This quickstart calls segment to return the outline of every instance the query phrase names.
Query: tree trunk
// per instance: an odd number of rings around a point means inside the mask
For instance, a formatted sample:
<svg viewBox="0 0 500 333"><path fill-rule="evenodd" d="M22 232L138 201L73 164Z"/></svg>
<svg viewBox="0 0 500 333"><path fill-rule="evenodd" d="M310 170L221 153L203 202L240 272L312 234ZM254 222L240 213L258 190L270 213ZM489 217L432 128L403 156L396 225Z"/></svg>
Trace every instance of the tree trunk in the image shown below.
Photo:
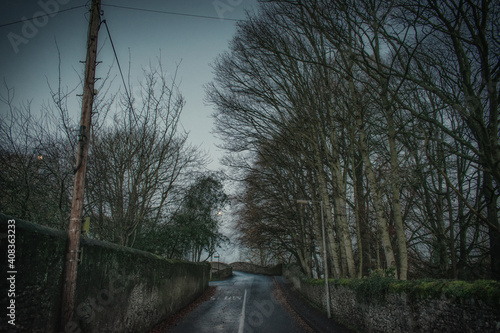
<svg viewBox="0 0 500 333"><path fill-rule="evenodd" d="M354 209L358 232L358 245L360 265L360 277L368 276L370 267L372 269L370 250L371 246L370 241L370 232L367 220L367 215L368 213L366 209L363 188L363 161L358 157L353 156L353 170L354 198L355 205Z"/></svg>
<svg viewBox="0 0 500 333"><path fill-rule="evenodd" d="M388 105L386 107L386 114L388 126L388 136L391 167L391 174L390 181L392 196L392 204L398 249L399 259L398 275L401 280L406 280L408 268L407 247L403 221L401 210L400 197L400 182L399 171L398 154L396 146L396 130L395 130L393 114Z"/></svg>
<svg viewBox="0 0 500 333"><path fill-rule="evenodd" d="M331 207L329 197L327 193L326 186L326 181L321 171L318 176L319 178L319 183L320 199L323 204L323 212L319 213L324 214L325 234L327 242L327 249L330 254L331 259L333 264L333 277L343 277L343 274L337 246L338 245L335 239L333 224L333 217L331 211Z"/></svg>
<svg viewBox="0 0 500 333"><path fill-rule="evenodd" d="M494 182L491 173L484 172L484 176L483 188L487 211L487 218L491 225L489 227L490 249L491 271L491 278L495 280L500 280L500 234L499 230L500 226L498 222L498 196L495 192L494 187Z"/></svg>
<svg viewBox="0 0 500 333"><path fill-rule="evenodd" d="M376 182L375 175L372 169L371 161L370 160L366 136L360 108L356 106L355 111L356 123L358 127L359 133L358 147L365 166L365 171L373 198L374 206L378 225L379 235L385 258L386 268L396 267L396 262L393 249L390 238L387 221L384 215L384 211L381 194Z"/></svg>
<svg viewBox="0 0 500 333"><path fill-rule="evenodd" d="M334 222L337 227L341 242L347 268L347 276L352 278L356 276L356 270L355 266L351 239L349 233L349 229L347 220L346 203L346 196L345 185L340 162L338 135L335 129L335 125L333 121L331 121L332 129L329 136L331 144L331 158L329 164L333 179L332 183L334 189L332 194L334 206ZM330 110L331 119L334 119L333 111Z"/></svg>

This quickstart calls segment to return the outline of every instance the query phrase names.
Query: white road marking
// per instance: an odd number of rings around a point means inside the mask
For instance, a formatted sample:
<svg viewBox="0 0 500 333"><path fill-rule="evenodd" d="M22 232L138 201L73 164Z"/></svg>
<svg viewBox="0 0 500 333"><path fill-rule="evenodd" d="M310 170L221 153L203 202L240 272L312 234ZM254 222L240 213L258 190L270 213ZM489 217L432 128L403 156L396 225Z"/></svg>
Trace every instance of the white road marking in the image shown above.
<svg viewBox="0 0 500 333"><path fill-rule="evenodd" d="M237 301L242 300L242 298L241 296L229 295L231 296L227 296L221 297L223 296L217 297L212 296L210 299L212 301L218 300L231 301Z"/></svg>
<svg viewBox="0 0 500 333"><path fill-rule="evenodd" d="M246 300L247 290L245 289L243 301L242 312L241 312L239 328L238 333L243 333L244 329L245 314Z"/></svg>

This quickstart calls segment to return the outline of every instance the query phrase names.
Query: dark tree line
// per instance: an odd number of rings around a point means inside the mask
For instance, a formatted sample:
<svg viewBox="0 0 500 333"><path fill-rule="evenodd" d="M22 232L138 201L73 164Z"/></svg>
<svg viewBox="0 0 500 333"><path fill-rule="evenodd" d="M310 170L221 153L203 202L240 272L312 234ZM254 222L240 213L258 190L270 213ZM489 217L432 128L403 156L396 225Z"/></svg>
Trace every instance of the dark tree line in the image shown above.
<svg viewBox="0 0 500 333"><path fill-rule="evenodd" d="M91 219L90 237L151 251L172 258L187 258L199 261L212 254L216 247L228 240L220 231L220 218L217 214L226 204L222 177L205 171L206 155L188 143L188 134L178 125L185 102L177 87L176 77L168 78L160 63L144 71L144 76L137 89L128 86L128 91L135 91L136 95L112 94L109 75L101 83L94 102L93 125L85 194L84 216ZM76 147L78 137L77 122L69 116L68 97L75 92L59 87L51 90L52 101L34 113L30 104L16 106L14 102L14 89L6 86L0 99L3 103L0 125L0 212L59 229L67 229L70 211Z"/></svg>
<svg viewBox="0 0 500 333"><path fill-rule="evenodd" d="M496 1L448 0L405 1L357 0L262 1L259 12L240 24L227 52L219 56L214 65L215 79L208 89L208 100L215 105L216 130L225 141L224 147L229 153L225 163L240 170L238 177L242 182L239 229L243 243L248 247L298 261L309 275L321 271L323 247L320 222L322 215L326 221L326 246L331 274L336 277L364 276L374 269L395 270L398 278L425 276L456 278L500 277L500 237L498 200L500 179L499 79L500 75L500 4ZM298 204L297 198L311 203L305 206Z"/></svg>

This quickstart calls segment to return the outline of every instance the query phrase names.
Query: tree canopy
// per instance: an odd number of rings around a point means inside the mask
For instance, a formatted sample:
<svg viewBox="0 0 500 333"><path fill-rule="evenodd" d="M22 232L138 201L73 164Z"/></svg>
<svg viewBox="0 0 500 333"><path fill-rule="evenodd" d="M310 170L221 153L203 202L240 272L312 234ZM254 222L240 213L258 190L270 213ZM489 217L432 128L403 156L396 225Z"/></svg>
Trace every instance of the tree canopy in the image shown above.
<svg viewBox="0 0 500 333"><path fill-rule="evenodd" d="M213 65L215 77L207 89L207 98L215 107L216 130L228 153L225 163L238 171L235 175L241 182L239 226L242 241L250 248L259 249L266 244L267 250L286 260L297 260L308 275L321 274L323 248L321 229L322 217L326 222L326 247L331 277L365 276L374 269L395 270L397 278L428 276L456 278L500 277L500 238L498 199L500 192L500 143L499 102L500 55L499 24L500 4L496 1L447 0L443 1L324 0L262 1L259 13L249 13L247 20L240 23L228 51L220 55ZM308 201L307 205L297 204L298 199Z"/></svg>

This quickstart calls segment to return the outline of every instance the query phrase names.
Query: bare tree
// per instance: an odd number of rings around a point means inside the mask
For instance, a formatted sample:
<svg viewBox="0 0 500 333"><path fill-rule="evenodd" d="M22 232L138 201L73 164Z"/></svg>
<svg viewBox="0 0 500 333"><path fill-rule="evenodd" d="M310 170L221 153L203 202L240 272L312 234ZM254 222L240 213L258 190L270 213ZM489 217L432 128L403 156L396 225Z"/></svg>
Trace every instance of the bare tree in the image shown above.
<svg viewBox="0 0 500 333"><path fill-rule="evenodd" d="M483 244L489 238L490 259L494 257L498 227L498 183L495 175L499 167L493 158L498 148L498 32L498 4L488 1L478 4L467 1L429 1L417 4L407 1L388 2L376 0L348 1L304 0L300 1L267 1L261 4L261 12L242 23L231 45L231 52L222 55L215 64L216 79L209 89L209 99L218 107L215 116L218 134L228 139L225 148L234 153L253 152L266 157L266 167L279 180L281 172L290 176L297 170L312 177L295 177L294 183L303 190L302 195L325 204L328 223L328 251L335 276L351 276L368 273L368 268L397 268L398 277L402 279L424 267L431 275L455 277L474 267L484 267L489 249ZM256 158L236 165L257 173ZM266 210L287 209L279 200L268 200ZM282 150L292 151L296 163L284 163ZM253 189L254 196L270 195L264 186ZM358 255L359 271L350 251L353 246ZM370 225L373 219L377 220L376 241ZM262 142L273 142L264 155ZM492 259L491 273L495 276L496 259ZM285 186L289 198L298 194ZM313 208L317 229L320 214ZM249 221L249 237L256 230ZM385 259L383 263L379 259L380 249Z"/></svg>
<svg viewBox="0 0 500 333"><path fill-rule="evenodd" d="M32 111L30 102L14 107L14 89L8 87L5 83L5 95L2 95L1 99L6 110L5 115L0 121L1 171L0 177L4 191L0 200L0 210L5 213L56 228L63 228L69 211L69 178L72 173L71 165L68 158L72 155L68 142L62 137L51 131L52 120L46 115L35 116Z"/></svg>
<svg viewBox="0 0 500 333"><path fill-rule="evenodd" d="M175 75L170 82L160 63L156 67L152 67L144 73L144 81L141 85L141 95L131 99L127 95L122 98L123 112L115 115L112 126L103 127L100 131L93 131L93 146L90 156L88 203L86 209L96 222L95 233L97 237L110 240L126 246L133 246L138 231L145 225L156 225L165 220L178 205L174 200L177 196L184 174L203 161L200 154L187 143L187 134L182 132L179 126L179 119L185 102L177 89Z"/></svg>

